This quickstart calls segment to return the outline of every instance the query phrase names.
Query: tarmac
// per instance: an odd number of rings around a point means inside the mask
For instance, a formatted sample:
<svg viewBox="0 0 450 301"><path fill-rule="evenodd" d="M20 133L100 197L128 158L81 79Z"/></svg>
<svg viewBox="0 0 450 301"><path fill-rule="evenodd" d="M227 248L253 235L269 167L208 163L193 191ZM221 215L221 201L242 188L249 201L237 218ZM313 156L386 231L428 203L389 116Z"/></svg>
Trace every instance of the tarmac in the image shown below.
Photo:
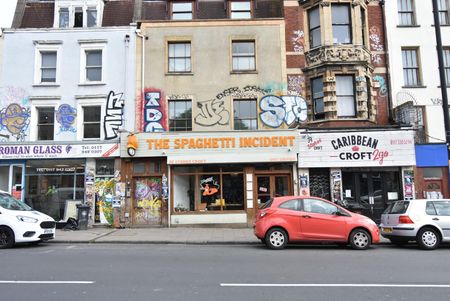
<svg viewBox="0 0 450 301"><path fill-rule="evenodd" d="M96 227L85 230L63 230L57 229L55 239L48 241L52 243L88 243L133 244L209 244L213 245L242 244L261 244L261 242L253 233L253 229L249 228L194 228L184 227L162 228L127 228L123 229L107 228L98 228ZM387 239L381 237L381 244L390 243Z"/></svg>

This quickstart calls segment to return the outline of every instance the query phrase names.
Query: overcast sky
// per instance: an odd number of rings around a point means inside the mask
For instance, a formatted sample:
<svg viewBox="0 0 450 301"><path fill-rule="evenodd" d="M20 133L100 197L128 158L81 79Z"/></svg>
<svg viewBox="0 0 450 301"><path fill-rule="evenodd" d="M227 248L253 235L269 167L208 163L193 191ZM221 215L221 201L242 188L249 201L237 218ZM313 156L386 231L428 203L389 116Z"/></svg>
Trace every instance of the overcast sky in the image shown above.
<svg viewBox="0 0 450 301"><path fill-rule="evenodd" d="M17 0L0 0L0 27L3 28L7 28L11 27L12 22L16 5Z"/></svg>

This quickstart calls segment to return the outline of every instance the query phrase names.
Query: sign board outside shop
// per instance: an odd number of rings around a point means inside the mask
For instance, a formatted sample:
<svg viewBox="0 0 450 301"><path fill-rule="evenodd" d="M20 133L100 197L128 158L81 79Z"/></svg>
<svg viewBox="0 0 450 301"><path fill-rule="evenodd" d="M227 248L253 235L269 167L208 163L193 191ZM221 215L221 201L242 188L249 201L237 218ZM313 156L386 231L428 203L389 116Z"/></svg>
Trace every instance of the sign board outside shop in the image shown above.
<svg viewBox="0 0 450 301"><path fill-rule="evenodd" d="M411 166L415 165L414 130L396 130L394 131L373 131L333 132L313 133L304 131L300 133L299 168L328 167L362 167Z"/></svg>
<svg viewBox="0 0 450 301"><path fill-rule="evenodd" d="M118 143L113 143L111 144L53 144L49 145L23 144L4 144L0 145L0 159L52 159L71 158L106 157L118 157L120 153Z"/></svg>
<svg viewBox="0 0 450 301"><path fill-rule="evenodd" d="M298 150L298 132L294 130L274 131L254 131L250 132L242 131L236 131L177 133L140 133L135 135L138 137L138 147L136 150L135 157L167 157L168 164L196 164L219 163L260 162L296 162ZM127 151L127 138L126 134L122 134L121 139L121 157L130 157Z"/></svg>

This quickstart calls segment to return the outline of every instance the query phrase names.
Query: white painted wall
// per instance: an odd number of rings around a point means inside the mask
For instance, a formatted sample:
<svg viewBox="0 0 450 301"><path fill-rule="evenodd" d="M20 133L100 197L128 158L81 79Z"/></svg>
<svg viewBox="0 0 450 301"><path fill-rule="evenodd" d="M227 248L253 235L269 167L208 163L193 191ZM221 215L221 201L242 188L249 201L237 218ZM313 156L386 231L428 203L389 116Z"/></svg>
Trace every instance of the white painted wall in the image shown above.
<svg viewBox="0 0 450 301"><path fill-rule="evenodd" d="M416 101L416 105L425 106L425 119L429 143L445 142L445 134L443 114L441 104L435 104L433 100L442 99L440 88L439 74L433 13L431 0L414 0L417 27L398 27L398 12L397 1L391 0L385 2L385 9L389 58L390 74L390 84L392 96L393 108L405 102L405 98L402 92L406 92L412 95ZM413 47L419 47L419 55L421 63L422 78L423 88L404 88L402 55L401 54L401 48L410 46ZM442 43L444 47L450 46L450 26L441 26Z"/></svg>

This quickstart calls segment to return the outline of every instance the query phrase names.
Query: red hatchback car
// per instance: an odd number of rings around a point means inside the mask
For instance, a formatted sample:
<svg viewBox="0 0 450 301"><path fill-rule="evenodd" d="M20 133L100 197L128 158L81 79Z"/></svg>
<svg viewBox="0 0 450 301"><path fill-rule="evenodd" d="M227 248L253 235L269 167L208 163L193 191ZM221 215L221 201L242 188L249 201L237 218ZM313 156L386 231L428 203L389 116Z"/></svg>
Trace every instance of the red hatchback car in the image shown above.
<svg viewBox="0 0 450 301"><path fill-rule="evenodd" d="M254 232L257 237L271 249L282 249L286 246L288 242L334 242L345 245L350 244L352 248L360 250L368 249L372 243L377 244L380 240L380 234L378 226L369 218L365 216L351 212L327 200L315 197L283 196L285 197L277 197L266 203L258 210L256 221L254 225Z"/></svg>

